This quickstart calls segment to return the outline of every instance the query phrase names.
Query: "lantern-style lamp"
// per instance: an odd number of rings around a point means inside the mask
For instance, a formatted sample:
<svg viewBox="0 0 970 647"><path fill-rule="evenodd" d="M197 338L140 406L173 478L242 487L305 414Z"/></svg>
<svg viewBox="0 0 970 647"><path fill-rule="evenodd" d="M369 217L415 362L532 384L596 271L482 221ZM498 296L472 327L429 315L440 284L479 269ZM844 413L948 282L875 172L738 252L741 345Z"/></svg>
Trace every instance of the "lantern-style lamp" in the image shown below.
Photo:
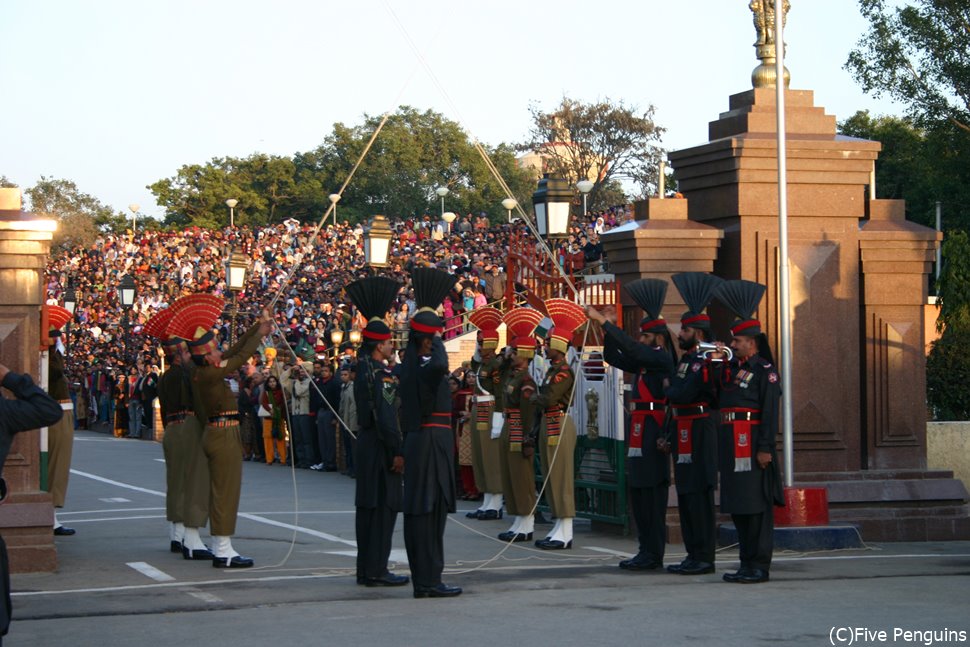
<svg viewBox="0 0 970 647"><path fill-rule="evenodd" d="M568 234L570 215L570 205L573 195L570 185L564 180L560 178L553 178L547 174L539 181L537 189L532 197L538 231L540 235L550 238L565 238Z"/></svg>
<svg viewBox="0 0 970 647"><path fill-rule="evenodd" d="M76 300L76 293L73 286L69 286L64 294L63 301L63 307L73 316L75 312L77 303Z"/></svg>
<svg viewBox="0 0 970 647"><path fill-rule="evenodd" d="M134 304L136 296L136 285L134 280L131 276L126 274L121 280L119 284L119 297L123 308L130 309Z"/></svg>
<svg viewBox="0 0 970 647"><path fill-rule="evenodd" d="M369 226L364 232L364 246L365 262L373 267L387 267L392 233L388 220L382 215L376 215Z"/></svg>
<svg viewBox="0 0 970 647"><path fill-rule="evenodd" d="M234 293L238 293L244 289L249 266L249 259L245 254L239 251L233 251L229 258L228 267L228 279L229 289Z"/></svg>

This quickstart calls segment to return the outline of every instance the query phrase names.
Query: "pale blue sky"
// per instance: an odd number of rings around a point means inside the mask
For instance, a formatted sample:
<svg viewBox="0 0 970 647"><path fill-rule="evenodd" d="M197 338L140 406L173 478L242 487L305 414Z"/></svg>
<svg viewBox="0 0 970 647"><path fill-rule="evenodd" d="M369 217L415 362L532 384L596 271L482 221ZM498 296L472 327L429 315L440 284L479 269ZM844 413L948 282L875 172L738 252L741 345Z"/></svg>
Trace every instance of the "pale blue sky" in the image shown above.
<svg viewBox="0 0 970 647"><path fill-rule="evenodd" d="M435 110L461 122L470 134L489 144L522 140L529 127L529 102L551 109L564 94L587 101L608 97L641 106L656 105L657 122L668 129L663 144L670 150L706 142L707 123L727 108L728 95L750 88L755 35L747 0L527 1L362 0L358 1L255 0L5 0L0 5L0 75L5 93L0 111L0 172L26 188L43 175L74 180L80 188L119 210L136 201L146 214L162 215L146 185L174 174L181 164L202 163L216 156L245 156L255 152L284 155L315 148L338 122L359 123L362 113L379 114L402 103ZM793 88L814 90L816 103L841 120L860 109L899 114L900 107L865 96L841 66L866 27L854 0L792 0L786 39ZM449 103L418 63L387 6L391 7L451 99Z"/></svg>

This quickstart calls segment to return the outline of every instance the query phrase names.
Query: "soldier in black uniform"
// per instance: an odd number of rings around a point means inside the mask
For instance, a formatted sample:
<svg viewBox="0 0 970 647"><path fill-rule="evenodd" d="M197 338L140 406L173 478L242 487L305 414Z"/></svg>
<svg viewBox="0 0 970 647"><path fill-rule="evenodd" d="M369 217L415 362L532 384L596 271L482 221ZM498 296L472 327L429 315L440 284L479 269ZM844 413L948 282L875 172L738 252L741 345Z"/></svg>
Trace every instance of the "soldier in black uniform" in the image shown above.
<svg viewBox="0 0 970 647"><path fill-rule="evenodd" d="M709 341L711 319L704 311L710 302L715 288L723 281L719 278L701 271L673 275L672 280L689 309L682 316L678 343L683 354L666 392L671 413L666 435L673 436L674 471L682 536L687 555L681 563L666 567L669 572L685 575L700 575L714 572L716 535L714 493L717 482L717 421L714 371L704 353L700 352L698 344Z"/></svg>
<svg viewBox="0 0 970 647"><path fill-rule="evenodd" d="M401 284L384 277L368 277L346 286L347 294L368 322L362 333L362 340L353 388L357 408L358 432L354 462L356 469L356 496L357 582L366 586L401 586L409 583L409 578L389 572L387 566L396 518L402 504L404 460L396 407L397 381L386 364L394 352L391 332L382 319L396 296Z"/></svg>
<svg viewBox="0 0 970 647"><path fill-rule="evenodd" d="M54 425L63 418L64 414L60 404L34 384L29 375L14 373L0 363L0 386L10 390L15 399L0 397L0 504L4 501L8 493L6 484L2 477L3 466L10 451L16 434L23 431ZM10 596L10 572L6 544L0 534L0 645L3 636L7 634L12 612L12 606Z"/></svg>
<svg viewBox="0 0 970 647"><path fill-rule="evenodd" d="M664 391L673 372L674 363L669 332L661 315L668 283L658 279L642 279L626 285L626 289L647 315L640 322L639 343L593 308L586 309L590 319L601 322L605 334L604 359L608 364L634 375L629 422L627 471L632 511L637 527L639 545L638 552L634 557L620 562L619 568L632 571L646 571L662 568L666 539L666 513L668 502L670 479L669 459L663 431L667 405Z"/></svg>
<svg viewBox="0 0 970 647"><path fill-rule="evenodd" d="M454 475L454 441L451 426L451 397L448 382L448 359L441 337L445 324L434 312L454 285L454 277L444 272L428 268L415 268L411 273L418 310L409 323L409 338L403 362L400 384L401 400L401 423L404 434L404 457L407 467L404 476L404 535L416 598L457 596L463 589L442 583L441 576L444 567L443 538L448 513L456 511L456 495Z"/></svg>
<svg viewBox="0 0 970 647"><path fill-rule="evenodd" d="M714 294L740 318L731 327L733 357L721 376L719 393L720 421L718 437L721 511L730 513L738 534L740 568L737 572L724 574L723 580L734 583L758 583L768 581L773 548L773 505L784 505L777 465L775 443L780 392L779 375L760 322L752 317L767 289L762 285L748 281L734 280L723 283Z"/></svg>

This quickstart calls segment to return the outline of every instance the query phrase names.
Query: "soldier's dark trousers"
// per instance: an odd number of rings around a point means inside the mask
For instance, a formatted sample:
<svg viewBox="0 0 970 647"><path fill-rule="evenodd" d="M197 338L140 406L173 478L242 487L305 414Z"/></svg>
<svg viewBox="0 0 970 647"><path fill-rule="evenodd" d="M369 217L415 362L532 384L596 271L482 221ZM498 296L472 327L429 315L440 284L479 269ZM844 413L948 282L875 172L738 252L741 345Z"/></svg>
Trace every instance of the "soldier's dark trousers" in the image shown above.
<svg viewBox="0 0 970 647"><path fill-rule="evenodd" d="M654 487L638 488L630 487L630 500L635 522L637 526L639 545L638 554L643 557L662 564L664 558L666 538L666 530L665 521L668 499L668 485Z"/></svg>
<svg viewBox="0 0 970 647"><path fill-rule="evenodd" d="M432 512L425 514L404 514L404 537L414 588L431 588L441 584L441 575L444 567L443 546L443 538L447 515L447 507L441 497L437 497Z"/></svg>
<svg viewBox="0 0 970 647"><path fill-rule="evenodd" d="M678 495L678 504L682 535L688 558L701 562L714 563L715 557L716 527L715 522L714 491L713 488L704 491Z"/></svg>
<svg viewBox="0 0 970 647"><path fill-rule="evenodd" d="M356 507L357 570L357 576L372 579L382 577L387 570L387 564L391 549L392 537L397 516L397 512L383 504L373 508Z"/></svg>
<svg viewBox="0 0 970 647"><path fill-rule="evenodd" d="M773 538L774 522L773 511L770 507L767 512L752 514L732 514L732 520L738 532L740 566L768 571L770 568L773 549Z"/></svg>

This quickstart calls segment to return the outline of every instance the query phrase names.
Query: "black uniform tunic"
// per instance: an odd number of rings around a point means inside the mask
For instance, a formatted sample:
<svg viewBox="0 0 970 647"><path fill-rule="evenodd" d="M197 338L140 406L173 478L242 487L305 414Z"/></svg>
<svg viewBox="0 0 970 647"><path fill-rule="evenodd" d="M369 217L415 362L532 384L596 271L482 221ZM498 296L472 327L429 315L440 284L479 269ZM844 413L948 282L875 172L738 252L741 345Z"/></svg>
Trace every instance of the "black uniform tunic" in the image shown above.
<svg viewBox="0 0 970 647"><path fill-rule="evenodd" d="M717 469L717 418L714 368L700 352L690 352L683 355L666 393L672 412L668 435L672 437L672 450L674 458L674 472L682 534L688 559L709 564L714 564L716 536L714 497ZM681 456L679 438L681 431L687 432L691 452L685 457Z"/></svg>
<svg viewBox="0 0 970 647"><path fill-rule="evenodd" d="M638 561L661 564L665 550L666 528L665 521L670 480L669 456L657 449L657 440L663 436L662 420L665 407L664 380L669 378L673 371L673 358L668 351L659 346L649 346L636 342L617 326L607 322L602 325L605 333L604 360L612 366L636 375L632 389L633 406L641 410L653 409L641 418L628 412L628 447L632 446L635 433L640 436L641 451L628 451L627 474L633 513L637 528L639 544Z"/></svg>
<svg viewBox="0 0 970 647"><path fill-rule="evenodd" d="M775 444L780 386L780 378L776 368L759 356L755 355L741 362L735 358L730 364L730 370L724 374L719 395L721 422L718 433L718 448L721 492L720 497L721 511L730 513L738 532L740 561L742 568L769 570L773 551L773 503L783 504L783 497L777 464ZM746 440L750 448L750 468L745 470L736 451L736 432L744 430L745 424L725 422L725 418L734 415L751 416L750 435ZM756 457L757 452L766 452L772 455L772 462L763 470L758 465Z"/></svg>
<svg viewBox="0 0 970 647"><path fill-rule="evenodd" d="M443 535L448 512L455 512L456 496L454 474L454 444L451 426L451 397L447 379L448 359L442 340L434 337L430 356L419 356L415 347L409 344L402 366L401 385L401 426L404 433L404 452L405 464L403 508L405 541L415 589L433 588L440 584L443 567Z"/></svg>
<svg viewBox="0 0 970 647"><path fill-rule="evenodd" d="M391 471L394 458L402 455L402 442L395 403L397 396L397 380L385 366L363 357L358 364L354 387L359 429L356 447L356 528L358 549L357 576L365 578L380 578L386 573L393 532L397 514L401 509L403 487L402 476Z"/></svg>

